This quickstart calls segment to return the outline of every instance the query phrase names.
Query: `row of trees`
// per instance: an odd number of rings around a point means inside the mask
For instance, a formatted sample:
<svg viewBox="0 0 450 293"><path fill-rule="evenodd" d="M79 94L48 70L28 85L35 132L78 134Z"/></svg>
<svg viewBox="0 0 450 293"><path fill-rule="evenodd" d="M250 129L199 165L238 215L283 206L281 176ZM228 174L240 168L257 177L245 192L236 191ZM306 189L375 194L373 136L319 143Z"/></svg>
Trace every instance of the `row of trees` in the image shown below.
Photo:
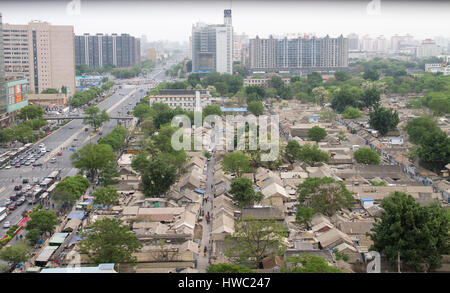
<svg viewBox="0 0 450 293"><path fill-rule="evenodd" d="M142 68L138 66L133 66L135 67L127 68L123 68L113 69L111 72L111 74L117 78L126 78L124 79L135 77L142 73Z"/></svg>
<svg viewBox="0 0 450 293"><path fill-rule="evenodd" d="M117 151L121 149L126 138L128 134L128 130L124 127L120 125L117 126L117 127L113 129L110 133L102 137L98 142L98 144L106 144L111 146L114 151Z"/></svg>
<svg viewBox="0 0 450 293"><path fill-rule="evenodd" d="M34 131L38 131L44 126L49 123L43 119L44 111L41 107L32 105L28 105L21 109L15 117L20 120L20 123L11 127L0 129L0 142L4 143L8 143L17 140L23 143L34 142L38 137L43 136L40 134L35 136Z"/></svg>
<svg viewBox="0 0 450 293"><path fill-rule="evenodd" d="M109 81L99 86L101 87L92 88L88 90L80 92L76 92L73 96L71 102L71 106L74 107L78 107L84 105L88 103L99 96L101 94L111 88L114 84L114 83Z"/></svg>

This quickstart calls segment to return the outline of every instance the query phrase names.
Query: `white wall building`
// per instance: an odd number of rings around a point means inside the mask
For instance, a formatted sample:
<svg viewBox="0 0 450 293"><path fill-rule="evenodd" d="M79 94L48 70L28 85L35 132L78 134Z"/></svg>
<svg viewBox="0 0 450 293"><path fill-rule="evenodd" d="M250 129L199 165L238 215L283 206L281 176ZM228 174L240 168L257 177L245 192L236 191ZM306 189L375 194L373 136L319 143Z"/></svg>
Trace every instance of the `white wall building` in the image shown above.
<svg viewBox="0 0 450 293"><path fill-rule="evenodd" d="M211 104L212 95L206 90L160 90L160 93L157 95L151 95L149 98L149 103L151 107L155 103L162 103L167 104L170 108L174 109L179 107L187 111L200 111L206 106Z"/></svg>

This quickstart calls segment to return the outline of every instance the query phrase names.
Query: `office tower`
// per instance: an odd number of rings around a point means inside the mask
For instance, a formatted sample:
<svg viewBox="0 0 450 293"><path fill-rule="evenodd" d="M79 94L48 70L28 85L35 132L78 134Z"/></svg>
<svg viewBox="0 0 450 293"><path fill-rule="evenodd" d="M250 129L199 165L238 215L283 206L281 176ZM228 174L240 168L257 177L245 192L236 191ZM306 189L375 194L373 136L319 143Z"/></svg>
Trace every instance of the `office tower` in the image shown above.
<svg viewBox="0 0 450 293"><path fill-rule="evenodd" d="M4 41L5 64L6 76L15 78L26 77L29 82L29 87L32 92L37 94L48 88L54 88L59 90L63 86L67 87L69 97L75 93L74 31L73 26L51 25L47 22L33 21L26 25L17 25L7 24L3 25Z"/></svg>
<svg viewBox="0 0 450 293"><path fill-rule="evenodd" d="M359 36L357 34L351 33L353 34L350 34L346 37L348 38L349 50L358 50L360 49L359 42Z"/></svg>
<svg viewBox="0 0 450 293"><path fill-rule="evenodd" d="M419 58L423 58L437 56L441 54L441 48L437 45L436 44L434 40L429 39L425 39L422 43L417 49L417 54L415 55Z"/></svg>
<svg viewBox="0 0 450 293"><path fill-rule="evenodd" d="M140 65L141 48L140 39L126 34L116 35L118 34L106 35L99 33L94 36L87 34L80 36L75 36L75 62L77 65L81 64L85 64L92 68L104 67L109 64L118 67L128 67L138 65Z"/></svg>
<svg viewBox="0 0 450 293"><path fill-rule="evenodd" d="M0 12L0 114L1 120L3 120L3 116L6 114L7 102L5 85L6 83L5 76L4 55L3 40L4 42L3 35L2 15Z"/></svg>
<svg viewBox="0 0 450 293"><path fill-rule="evenodd" d="M337 38L331 38L328 36L321 38L311 37L313 38L280 39L276 39L271 36L267 39L261 39L257 36L255 39L251 39L249 53L250 68L253 70L276 70L302 72L306 72L314 70L341 70L348 67L348 39L341 36ZM299 70L301 69L309 69L307 70Z"/></svg>
<svg viewBox="0 0 450 293"><path fill-rule="evenodd" d="M233 42L233 32L231 16L231 10L224 10L224 25L208 25L201 23L197 23L192 29L192 56L193 72L215 72L232 74Z"/></svg>

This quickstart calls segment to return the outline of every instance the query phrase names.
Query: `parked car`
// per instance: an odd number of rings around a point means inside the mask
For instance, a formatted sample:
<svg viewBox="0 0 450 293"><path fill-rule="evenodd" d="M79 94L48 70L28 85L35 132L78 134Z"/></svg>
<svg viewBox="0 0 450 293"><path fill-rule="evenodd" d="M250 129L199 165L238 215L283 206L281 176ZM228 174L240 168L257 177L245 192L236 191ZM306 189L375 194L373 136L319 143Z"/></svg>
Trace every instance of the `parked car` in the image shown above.
<svg viewBox="0 0 450 293"><path fill-rule="evenodd" d="M11 203L8 207L8 210L12 210L10 211L15 210L17 209L17 206L15 202Z"/></svg>
<svg viewBox="0 0 450 293"><path fill-rule="evenodd" d="M62 152L58 152L57 154L58 156L62 156Z"/></svg>
<svg viewBox="0 0 450 293"><path fill-rule="evenodd" d="M6 229L10 228L11 226L11 222L9 221L5 221L3 225L3 228Z"/></svg>
<svg viewBox="0 0 450 293"><path fill-rule="evenodd" d="M10 165L8 165L4 168L7 169L11 169L13 167Z"/></svg>
<svg viewBox="0 0 450 293"><path fill-rule="evenodd" d="M36 167L44 165L41 163L34 163L33 166Z"/></svg>
<svg viewBox="0 0 450 293"><path fill-rule="evenodd" d="M23 178L22 183L24 184L28 184L29 183L29 179L27 178Z"/></svg>
<svg viewBox="0 0 450 293"><path fill-rule="evenodd" d="M9 199L12 201L16 201L18 199L15 195L11 195Z"/></svg>
<svg viewBox="0 0 450 293"><path fill-rule="evenodd" d="M19 164L18 162L15 166L15 168L20 168L21 166L20 162Z"/></svg>
<svg viewBox="0 0 450 293"><path fill-rule="evenodd" d="M20 206L25 203L26 200L25 197L22 197L18 199L16 203L17 206Z"/></svg>

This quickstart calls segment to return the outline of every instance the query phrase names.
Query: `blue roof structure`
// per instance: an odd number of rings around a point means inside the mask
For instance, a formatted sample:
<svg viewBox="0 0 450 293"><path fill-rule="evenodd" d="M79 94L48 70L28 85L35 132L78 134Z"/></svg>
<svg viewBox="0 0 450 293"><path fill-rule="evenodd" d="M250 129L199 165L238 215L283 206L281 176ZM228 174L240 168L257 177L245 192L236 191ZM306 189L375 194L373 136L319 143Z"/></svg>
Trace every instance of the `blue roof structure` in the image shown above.
<svg viewBox="0 0 450 293"><path fill-rule="evenodd" d="M372 198L361 198L360 200L364 202L367 201L374 201L374 199Z"/></svg>
<svg viewBox="0 0 450 293"><path fill-rule="evenodd" d="M70 213L68 217L69 220L73 218L79 218L80 220L84 220L83 219L85 215L86 214L82 211L74 211Z"/></svg>
<svg viewBox="0 0 450 293"><path fill-rule="evenodd" d="M222 107L220 108L222 112L246 112L247 110L247 108L226 108Z"/></svg>
<svg viewBox="0 0 450 293"><path fill-rule="evenodd" d="M56 268L46 268L42 269L40 273L117 273L114 269L114 263L106 263L104 264L100 264L96 267L78 267Z"/></svg>

